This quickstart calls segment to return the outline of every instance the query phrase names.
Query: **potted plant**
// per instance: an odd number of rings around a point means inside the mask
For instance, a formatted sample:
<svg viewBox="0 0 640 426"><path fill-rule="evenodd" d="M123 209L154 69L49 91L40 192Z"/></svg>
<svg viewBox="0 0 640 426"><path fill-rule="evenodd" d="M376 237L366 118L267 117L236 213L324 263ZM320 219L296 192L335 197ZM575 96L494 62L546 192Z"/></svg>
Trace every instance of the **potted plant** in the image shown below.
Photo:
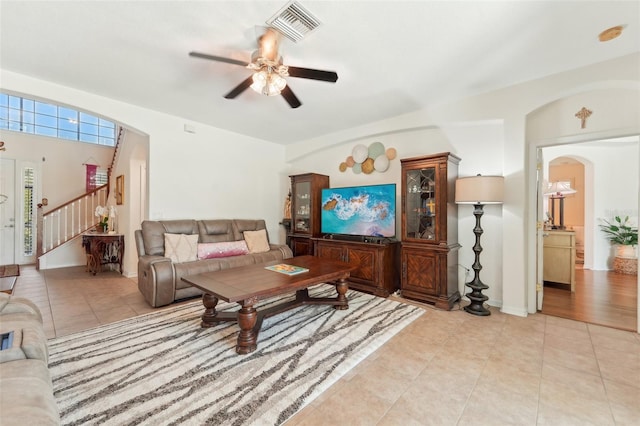
<svg viewBox="0 0 640 426"><path fill-rule="evenodd" d="M638 243L638 226L634 227L630 225L628 215L623 219L619 216L615 216L612 222L603 219L604 224L599 225L602 231L606 234L606 238L613 244L617 245L617 257L628 258L635 258L635 247Z"/></svg>

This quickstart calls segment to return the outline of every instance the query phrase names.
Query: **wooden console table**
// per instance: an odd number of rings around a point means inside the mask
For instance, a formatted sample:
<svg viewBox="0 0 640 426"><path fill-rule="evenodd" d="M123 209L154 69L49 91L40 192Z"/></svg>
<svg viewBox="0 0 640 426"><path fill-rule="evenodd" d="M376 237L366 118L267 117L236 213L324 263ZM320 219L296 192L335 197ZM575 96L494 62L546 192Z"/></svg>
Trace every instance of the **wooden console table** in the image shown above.
<svg viewBox="0 0 640 426"><path fill-rule="evenodd" d="M85 249L87 256L87 269L94 275L102 269L102 265L109 264L118 264L120 273L124 271L122 266L124 255L125 246L124 239L124 235L120 234L96 233L90 232L82 235L82 245Z"/></svg>

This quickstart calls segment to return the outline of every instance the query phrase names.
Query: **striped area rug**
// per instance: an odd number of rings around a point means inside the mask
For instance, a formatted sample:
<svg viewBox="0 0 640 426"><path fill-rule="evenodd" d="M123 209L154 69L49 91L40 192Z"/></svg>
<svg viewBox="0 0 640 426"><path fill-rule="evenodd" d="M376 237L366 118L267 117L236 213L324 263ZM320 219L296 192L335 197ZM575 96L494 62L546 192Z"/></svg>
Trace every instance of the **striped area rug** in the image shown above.
<svg viewBox="0 0 640 426"><path fill-rule="evenodd" d="M63 424L158 425L278 425L283 423L396 333L425 312L421 308L349 290L349 309L340 311L324 305L303 306L266 319L259 336L257 351L247 355L237 355L234 350L239 327L234 323L223 323L215 327L203 329L199 324L203 308L200 300L49 341L51 371L55 394ZM318 298L335 295L335 287L321 285L310 289L310 294ZM237 310L239 305L221 303L218 310ZM262 306L279 303L290 297L261 301Z"/></svg>

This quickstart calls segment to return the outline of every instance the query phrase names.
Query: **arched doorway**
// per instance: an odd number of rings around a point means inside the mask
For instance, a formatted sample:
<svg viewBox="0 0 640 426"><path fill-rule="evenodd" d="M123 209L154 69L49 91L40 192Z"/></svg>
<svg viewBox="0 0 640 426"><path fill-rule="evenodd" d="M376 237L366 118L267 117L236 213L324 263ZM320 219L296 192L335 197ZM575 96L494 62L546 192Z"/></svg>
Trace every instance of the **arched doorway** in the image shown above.
<svg viewBox="0 0 640 426"><path fill-rule="evenodd" d="M527 305L528 312L532 313L537 311L537 302L544 293L542 285L542 276L540 266L543 262L538 257L542 255L542 250L536 255L543 230L542 221L538 222L538 211L535 206L543 204L541 193L538 189L538 174L540 169L539 156L542 148L563 145L567 145L632 136L637 138L640 133L640 124L632 111L640 112L637 100L640 93L640 85L636 82L628 82L624 84L614 84L610 82L601 82L596 90L593 86L586 88L576 87L573 93L549 102L534 110L526 116L527 161L529 173L527 178L528 204L527 251L533 255L528 258L530 263L528 268ZM602 120L587 124L581 130L580 123L576 123L575 114L583 104L593 111L600 111L603 115ZM618 111L629 111L629 114L615 114L610 112L613 104ZM632 159L636 166L640 160L640 154L636 153ZM634 183L637 197L637 189L640 185L640 179L636 178ZM630 180L625 177L620 179L628 186ZM640 210L640 205L636 197L635 210ZM636 316L640 309L640 303L636 303ZM640 281L636 278L636 292L640 285ZM588 244L587 232L585 230L585 244ZM621 170L618 166L612 170ZM640 320L636 320L636 331L637 325Z"/></svg>
<svg viewBox="0 0 640 426"><path fill-rule="evenodd" d="M623 138L542 148L545 165L545 174L550 182L568 182L576 192L566 196L563 201L566 232L574 234L576 243L575 292L571 292L568 286L545 281L542 313L632 331L637 330L637 311L635 303L637 296L636 277L612 272L613 250L598 228L603 218L609 219L612 215L629 214L637 216L638 171L637 167L638 147L640 138L636 137ZM621 174L627 177L624 185L619 185ZM622 169L619 173L612 169L616 166ZM551 214L557 216L558 207L556 201L556 212Z"/></svg>

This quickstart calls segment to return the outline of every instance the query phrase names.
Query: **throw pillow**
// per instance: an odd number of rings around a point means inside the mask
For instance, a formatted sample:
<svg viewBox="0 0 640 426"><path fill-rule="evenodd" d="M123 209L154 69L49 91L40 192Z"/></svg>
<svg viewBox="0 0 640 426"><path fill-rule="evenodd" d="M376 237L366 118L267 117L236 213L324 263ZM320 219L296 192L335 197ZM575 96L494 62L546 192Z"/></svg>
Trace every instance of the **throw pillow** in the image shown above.
<svg viewBox="0 0 640 426"><path fill-rule="evenodd" d="M243 231L244 238L246 242L250 253L259 253L268 252L270 249L267 237L266 230L262 229L257 231Z"/></svg>
<svg viewBox="0 0 640 426"><path fill-rule="evenodd" d="M228 257L248 254L249 250L245 241L241 239L240 241L236 241L212 243L204 243L198 244L197 251L197 255L198 259L204 259Z"/></svg>
<svg viewBox="0 0 640 426"><path fill-rule="evenodd" d="M179 263L197 260L197 253L198 235L174 234L164 233L165 249L164 256L170 258L175 263Z"/></svg>

